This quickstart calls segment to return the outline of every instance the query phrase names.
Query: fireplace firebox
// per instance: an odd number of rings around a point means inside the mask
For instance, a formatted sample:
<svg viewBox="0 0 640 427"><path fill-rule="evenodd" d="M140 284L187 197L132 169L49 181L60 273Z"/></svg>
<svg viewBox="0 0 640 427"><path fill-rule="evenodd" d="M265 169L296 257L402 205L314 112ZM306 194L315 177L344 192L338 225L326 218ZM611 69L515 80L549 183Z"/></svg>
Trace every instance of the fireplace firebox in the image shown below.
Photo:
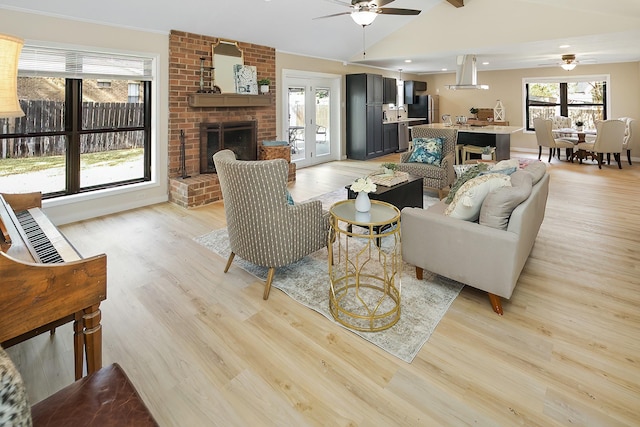
<svg viewBox="0 0 640 427"><path fill-rule="evenodd" d="M216 172L212 157L217 151L225 149L231 150L236 154L236 158L240 160L257 160L257 126L255 121L237 121L233 122L207 123L200 123L200 173L214 173Z"/></svg>

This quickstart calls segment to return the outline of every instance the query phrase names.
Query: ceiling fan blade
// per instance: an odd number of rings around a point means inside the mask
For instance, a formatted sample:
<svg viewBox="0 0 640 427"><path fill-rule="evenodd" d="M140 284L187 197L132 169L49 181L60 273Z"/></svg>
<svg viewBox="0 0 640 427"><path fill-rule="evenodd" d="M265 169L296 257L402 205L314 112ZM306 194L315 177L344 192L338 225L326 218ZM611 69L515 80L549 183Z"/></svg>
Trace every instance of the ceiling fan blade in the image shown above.
<svg viewBox="0 0 640 427"><path fill-rule="evenodd" d="M384 14L397 15L417 15L421 13L421 10L410 9L392 8L380 8L382 9L378 9L378 13Z"/></svg>
<svg viewBox="0 0 640 427"><path fill-rule="evenodd" d="M339 13L328 15L322 16L313 18L313 20L328 18L344 15L349 15L353 12L341 12L343 13Z"/></svg>

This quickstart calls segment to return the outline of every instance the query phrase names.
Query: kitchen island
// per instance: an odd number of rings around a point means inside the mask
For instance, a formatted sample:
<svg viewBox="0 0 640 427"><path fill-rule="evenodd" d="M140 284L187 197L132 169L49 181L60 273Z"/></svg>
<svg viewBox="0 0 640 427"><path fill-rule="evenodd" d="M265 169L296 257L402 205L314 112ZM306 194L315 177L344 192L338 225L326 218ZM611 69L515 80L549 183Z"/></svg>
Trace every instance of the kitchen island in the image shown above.
<svg viewBox="0 0 640 427"><path fill-rule="evenodd" d="M441 123L433 123L435 124L420 125L425 127L441 129L448 128L454 128L458 129L458 137L457 144L480 146L482 147L487 146L496 147L496 160L505 160L510 158L510 135L523 130L523 127L513 126L498 126L494 125L488 126L480 126L458 125L446 126Z"/></svg>

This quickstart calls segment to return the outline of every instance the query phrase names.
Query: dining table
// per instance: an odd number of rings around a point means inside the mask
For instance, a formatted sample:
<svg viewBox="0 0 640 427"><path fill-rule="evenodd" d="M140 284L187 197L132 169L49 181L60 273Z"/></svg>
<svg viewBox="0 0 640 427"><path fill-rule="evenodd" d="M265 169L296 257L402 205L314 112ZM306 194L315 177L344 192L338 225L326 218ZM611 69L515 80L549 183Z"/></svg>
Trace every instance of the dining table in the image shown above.
<svg viewBox="0 0 640 427"><path fill-rule="evenodd" d="M563 134L568 134L577 135L577 143L586 142L586 135L596 136L596 129L588 129L580 130L572 128L558 128L551 131L558 136L561 140Z"/></svg>
<svg viewBox="0 0 640 427"><path fill-rule="evenodd" d="M572 128L558 128L551 131L560 139L566 140L572 142L576 145L580 143L586 142L586 136L596 136L597 134L596 129L584 129L580 130ZM595 154L582 149L577 150L579 151L574 152L570 160L572 162L574 158L580 160L584 160L589 157L592 157L593 160L597 160ZM577 135L577 138L569 137L568 139L565 134Z"/></svg>

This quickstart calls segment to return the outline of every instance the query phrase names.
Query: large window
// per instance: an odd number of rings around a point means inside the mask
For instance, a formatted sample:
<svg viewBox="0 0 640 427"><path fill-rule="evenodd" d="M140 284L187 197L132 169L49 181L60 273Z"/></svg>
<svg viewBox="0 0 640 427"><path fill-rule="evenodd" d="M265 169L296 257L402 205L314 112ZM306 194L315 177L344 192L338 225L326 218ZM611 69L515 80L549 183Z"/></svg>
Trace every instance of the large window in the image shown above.
<svg viewBox="0 0 640 427"><path fill-rule="evenodd" d="M152 58L61 49L25 46L20 57L18 80L18 95L25 117L0 120L0 192L20 192L41 191L46 198L72 194L151 180L151 120Z"/></svg>
<svg viewBox="0 0 640 427"><path fill-rule="evenodd" d="M525 95L525 107L527 130L533 130L533 120L538 117L549 118L556 116L563 116L571 118L572 123L582 122L586 128L595 128L595 121L607 119L607 76L580 76L569 78L525 79L524 83Z"/></svg>

